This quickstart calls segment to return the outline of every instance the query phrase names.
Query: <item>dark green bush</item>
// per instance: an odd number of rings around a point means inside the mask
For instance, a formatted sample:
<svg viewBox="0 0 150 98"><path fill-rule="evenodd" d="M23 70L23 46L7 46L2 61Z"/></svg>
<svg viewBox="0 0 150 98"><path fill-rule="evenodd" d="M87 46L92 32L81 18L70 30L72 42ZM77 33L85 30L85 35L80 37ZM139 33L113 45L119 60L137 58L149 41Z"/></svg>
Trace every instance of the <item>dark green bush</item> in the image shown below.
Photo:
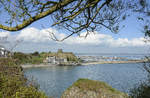
<svg viewBox="0 0 150 98"><path fill-rule="evenodd" d="M130 93L131 98L150 98L150 84L145 83L141 83L140 86L137 87L132 89Z"/></svg>
<svg viewBox="0 0 150 98"><path fill-rule="evenodd" d="M39 52L35 51L35 52L31 54L34 56L39 56Z"/></svg>

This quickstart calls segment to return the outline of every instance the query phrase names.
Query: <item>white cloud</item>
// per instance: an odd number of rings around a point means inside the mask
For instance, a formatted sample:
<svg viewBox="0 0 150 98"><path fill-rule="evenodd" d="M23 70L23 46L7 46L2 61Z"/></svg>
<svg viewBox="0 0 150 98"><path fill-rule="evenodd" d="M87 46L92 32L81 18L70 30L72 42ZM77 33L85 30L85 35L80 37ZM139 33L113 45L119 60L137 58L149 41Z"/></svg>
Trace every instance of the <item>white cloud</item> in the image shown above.
<svg viewBox="0 0 150 98"><path fill-rule="evenodd" d="M93 32L95 33L89 33L91 34L86 37L87 38L81 37L71 37L66 40L65 43L70 44L83 44L98 45L105 45L113 47L119 47L134 46L141 46L150 45L150 44L147 43L147 45L144 41L144 38L143 37L139 38L135 38L130 40L127 38L122 38L114 39L112 36L104 34L101 34L97 32ZM84 36L86 33L83 33Z"/></svg>
<svg viewBox="0 0 150 98"><path fill-rule="evenodd" d="M51 28L45 29L40 30L32 27L25 29L20 32L20 34L18 34L17 39L21 39L25 41L36 42L42 42L51 41L51 38L55 37L53 35L53 34L59 39L61 39L65 37L65 34L61 33L59 33L54 29Z"/></svg>
<svg viewBox="0 0 150 98"><path fill-rule="evenodd" d="M93 44L94 45L101 44L101 40L98 40L104 35L92 34L91 34L86 37L85 38L86 34L87 33L83 33L82 32L81 37L77 36L72 37L74 36L72 36L64 41L64 43L69 44Z"/></svg>
<svg viewBox="0 0 150 98"><path fill-rule="evenodd" d="M133 46L143 46L150 45L149 43L145 43L144 40L144 38L142 37L138 38L134 38L130 40L126 38L119 38L115 40L114 38L110 43L111 46L120 47L124 47L131 46L135 47ZM108 38L108 40L109 40L109 39Z"/></svg>
<svg viewBox="0 0 150 98"><path fill-rule="evenodd" d="M123 47L134 46L132 47L137 46L143 46L150 45L150 44L146 44L143 40L145 39L143 37L139 38L134 38L130 40L127 38L122 38L114 39L111 35L98 33L99 32L90 32L90 34L85 38L86 37L72 36L70 37L64 41L62 43L70 45L75 45L73 44L78 45L102 45L114 47ZM56 30L51 28L45 29L40 30L33 27L32 27L25 29L20 32L17 36L17 39L23 39L24 41L33 42L40 42L38 43L43 42L52 42L51 38L49 37L51 37L49 32L53 32L58 39L62 39L67 36L66 34L62 33L60 33ZM85 36L86 34L86 32L82 33L81 32L81 36ZM6 34L10 35L9 34L8 31ZM3 34L2 32L1 34Z"/></svg>
<svg viewBox="0 0 150 98"><path fill-rule="evenodd" d="M9 41L7 41L10 36L10 32L0 32L0 45L5 44L8 42Z"/></svg>
<svg viewBox="0 0 150 98"><path fill-rule="evenodd" d="M10 36L10 32L0 32L0 37L6 37Z"/></svg>
<svg viewBox="0 0 150 98"><path fill-rule="evenodd" d="M48 33L43 32L43 30L41 30L41 31L35 28L31 27L32 28L28 28L21 31L19 35L18 33L17 39L21 39L25 41L29 41L34 42L44 41L48 39Z"/></svg>

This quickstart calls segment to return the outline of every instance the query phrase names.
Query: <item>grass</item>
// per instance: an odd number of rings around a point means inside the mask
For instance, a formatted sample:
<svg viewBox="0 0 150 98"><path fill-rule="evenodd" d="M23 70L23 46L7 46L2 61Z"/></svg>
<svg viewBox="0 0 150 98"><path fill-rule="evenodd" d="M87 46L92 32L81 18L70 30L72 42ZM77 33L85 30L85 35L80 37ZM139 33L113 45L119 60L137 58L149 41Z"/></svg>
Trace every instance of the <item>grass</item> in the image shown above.
<svg viewBox="0 0 150 98"><path fill-rule="evenodd" d="M80 79L78 80L72 85L75 86L81 89L82 90L89 90L97 92L97 91L101 89L102 90L106 92L107 91L108 92L109 91L111 93L115 93L120 94L121 92L113 88L104 82L94 80L84 79Z"/></svg>

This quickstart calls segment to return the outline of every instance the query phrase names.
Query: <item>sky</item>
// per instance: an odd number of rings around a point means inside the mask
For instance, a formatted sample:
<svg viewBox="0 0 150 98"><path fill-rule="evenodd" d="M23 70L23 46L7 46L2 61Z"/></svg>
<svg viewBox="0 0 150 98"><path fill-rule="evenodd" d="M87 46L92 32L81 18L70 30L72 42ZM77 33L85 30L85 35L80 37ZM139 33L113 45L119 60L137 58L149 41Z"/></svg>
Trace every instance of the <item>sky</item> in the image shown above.
<svg viewBox="0 0 150 98"><path fill-rule="evenodd" d="M47 17L46 17L35 22L29 26L20 31L15 32L11 32L2 30L0 30L0 37L8 36L8 39L6 39L10 42L4 44L1 42L7 49L11 49L17 43L16 40L21 40L21 42L15 47L13 51L18 51L27 53L37 51L41 52L56 51L59 49L64 49L62 50L71 52L80 53L140 53L138 54L144 53L148 53L150 45L149 43L145 43L144 40L144 35L142 32L142 26L137 20L135 16L130 17L125 20L125 21L120 24L125 24L125 27L120 30L117 34L115 34L106 29L102 29L98 31L91 32L91 34L87 36L87 38L75 36L72 36L62 42L57 42L51 39L50 36L49 32L54 32L58 39L62 39L62 38L66 37L68 32L62 29L53 28L50 26L52 21L48 15ZM82 31L81 35L85 35L87 33Z"/></svg>

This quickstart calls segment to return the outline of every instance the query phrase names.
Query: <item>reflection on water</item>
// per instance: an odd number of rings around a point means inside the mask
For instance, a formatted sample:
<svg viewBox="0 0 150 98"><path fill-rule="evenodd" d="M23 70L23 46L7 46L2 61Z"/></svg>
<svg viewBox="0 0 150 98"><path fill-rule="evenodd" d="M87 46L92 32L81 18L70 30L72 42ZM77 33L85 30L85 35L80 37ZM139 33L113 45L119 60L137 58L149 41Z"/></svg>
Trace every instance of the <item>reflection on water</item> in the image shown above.
<svg viewBox="0 0 150 98"><path fill-rule="evenodd" d="M66 88L68 88L74 82L80 78L86 78L96 80L104 81L106 82L113 87L116 88L121 91L128 92L130 88L137 85L142 81L146 79L146 71L145 73L142 69L142 64L96 64L98 65L80 66L58 66L43 68L36 68L26 69L25 71L25 75L26 73L27 77L33 76L37 81L40 85L41 90L45 91L46 94L50 96L54 96L56 98L58 97L59 98L60 96Z"/></svg>

